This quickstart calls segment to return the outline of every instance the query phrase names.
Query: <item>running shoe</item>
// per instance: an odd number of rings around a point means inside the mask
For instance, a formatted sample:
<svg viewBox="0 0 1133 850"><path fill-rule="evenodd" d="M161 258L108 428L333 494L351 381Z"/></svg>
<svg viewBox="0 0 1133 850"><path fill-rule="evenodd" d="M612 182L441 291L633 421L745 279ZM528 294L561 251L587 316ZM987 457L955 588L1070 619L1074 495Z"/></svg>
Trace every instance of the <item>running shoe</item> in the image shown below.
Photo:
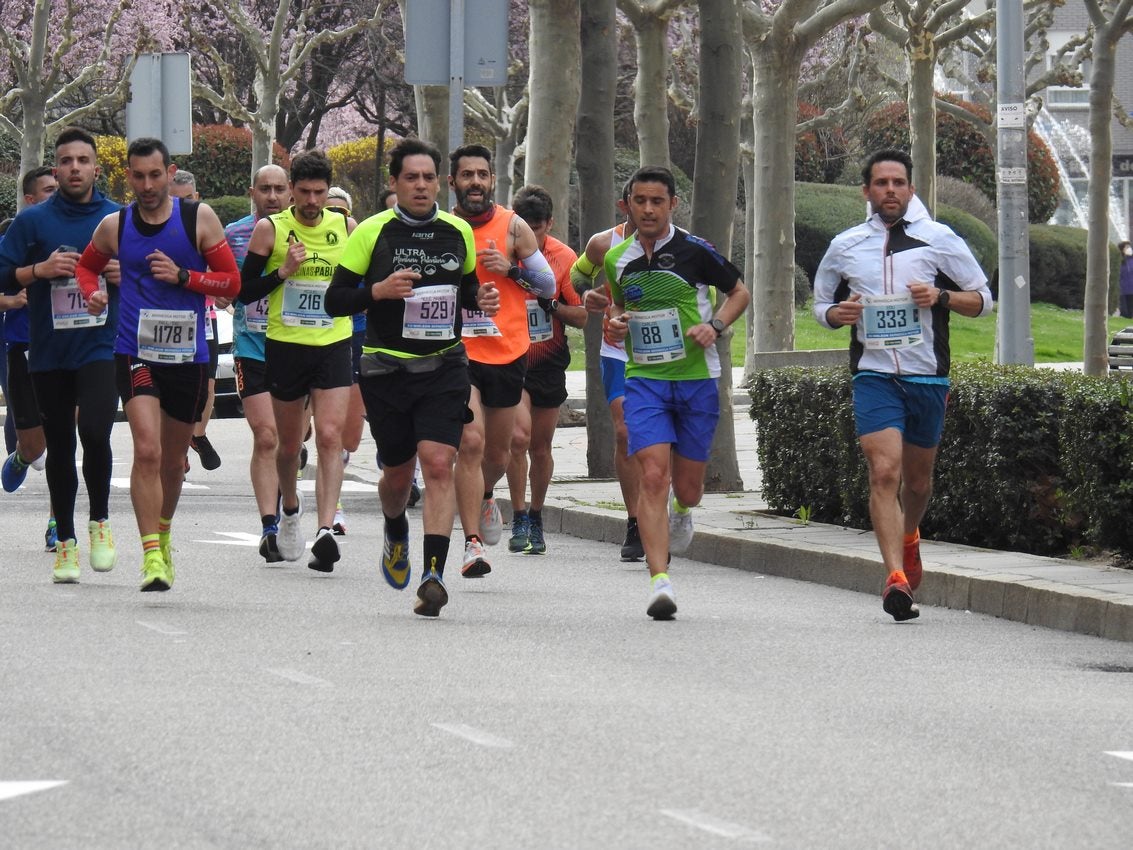
<svg viewBox="0 0 1133 850"><path fill-rule="evenodd" d="M301 446L300 453L300 457L299 470L302 471L307 465L309 457L308 447L305 444Z"/></svg>
<svg viewBox="0 0 1133 850"><path fill-rule="evenodd" d="M414 613L420 616L435 618L439 616L440 611L448 603L448 593L441 578L435 570L431 568L420 584L417 591L417 600L414 604Z"/></svg>
<svg viewBox="0 0 1133 850"><path fill-rule="evenodd" d="M342 457L342 461L344 469L348 465L351 457L351 452L343 448L341 453Z"/></svg>
<svg viewBox="0 0 1133 850"><path fill-rule="evenodd" d="M190 444L191 448L199 454L203 468L210 471L217 469L221 464L221 459L206 435L192 437Z"/></svg>
<svg viewBox="0 0 1133 850"><path fill-rule="evenodd" d="M412 507L416 506L420 500L421 496L421 491L416 481L411 484L411 488L407 506Z"/></svg>
<svg viewBox="0 0 1133 850"><path fill-rule="evenodd" d="M35 470L41 472L45 470L47 454L46 455L46 450L41 453L39 457L32 461L30 465Z"/></svg>
<svg viewBox="0 0 1133 850"><path fill-rule="evenodd" d="M512 533L509 542L509 551L516 553L524 552L528 549L531 526L529 517L526 513L514 515L512 523Z"/></svg>
<svg viewBox="0 0 1133 850"><path fill-rule="evenodd" d="M174 562L172 556L171 536L168 534L163 534L161 538L159 550L165 563L166 572L170 586L174 579Z"/></svg>
<svg viewBox="0 0 1133 850"><path fill-rule="evenodd" d="M620 557L623 562L633 562L640 561L644 556L644 550L638 526L636 519L627 520L627 528L625 538L621 548L621 552Z"/></svg>
<svg viewBox="0 0 1133 850"><path fill-rule="evenodd" d="M482 501L480 525L480 536L484 544L494 546L499 542L502 534L502 516L494 498L489 498Z"/></svg>
<svg viewBox="0 0 1133 850"><path fill-rule="evenodd" d="M345 535L347 531L345 523L345 517L341 502L336 502L336 511L333 519L332 530L334 535L339 536Z"/></svg>
<svg viewBox="0 0 1133 850"><path fill-rule="evenodd" d="M390 537L387 530L384 536L384 542L381 567L383 576L389 585L395 589L400 590L404 589L410 581L411 567L409 557L409 541L407 537L402 539L396 540Z"/></svg>
<svg viewBox="0 0 1133 850"><path fill-rule="evenodd" d="M919 607L914 603L912 593L905 574L901 571L894 571L889 577L882 595L883 601L883 610L899 622L917 618L920 614Z"/></svg>
<svg viewBox="0 0 1133 850"><path fill-rule="evenodd" d="M141 592L158 592L170 590L173 582L172 576L168 574L167 566L159 548L145 553L141 570L143 577L141 588Z"/></svg>
<svg viewBox="0 0 1133 850"><path fill-rule="evenodd" d="M55 552L57 547L58 539L56 518L50 517L48 522L44 537L45 541L45 552Z"/></svg>
<svg viewBox="0 0 1133 850"><path fill-rule="evenodd" d="M293 515L289 515L281 509L277 542L279 551L284 560L291 562L299 561L305 549L305 542L301 527L301 520L303 513L303 501L301 493L297 493L299 501L298 511Z"/></svg>
<svg viewBox="0 0 1133 850"><path fill-rule="evenodd" d="M541 522L532 520L530 523L529 544L526 550L527 554L546 554L546 545L544 535L544 531Z"/></svg>
<svg viewBox="0 0 1133 850"><path fill-rule="evenodd" d="M269 525L263 529L259 547L259 555L265 559L266 563L275 563L282 562L284 559L279 550L277 538L279 533L279 529L277 525Z"/></svg>
<svg viewBox="0 0 1133 850"><path fill-rule="evenodd" d="M920 551L920 538L919 529L914 533L914 539L904 544L903 559L903 569L910 589L913 593L918 589L923 577L923 569Z"/></svg>
<svg viewBox="0 0 1133 850"><path fill-rule="evenodd" d="M484 576L491 571L491 567L484 557L484 548L482 542L474 537L467 541L461 573L464 578L476 578Z"/></svg>
<svg viewBox="0 0 1133 850"><path fill-rule="evenodd" d="M80 575L80 566L77 542L74 538L59 541L56 550L56 556L53 567L53 583L77 583Z"/></svg>
<svg viewBox="0 0 1133 850"><path fill-rule="evenodd" d="M692 542L694 531L693 520L691 514L691 509L681 507L674 496L670 501L669 518L669 550L670 554L678 555L684 553Z"/></svg>
<svg viewBox="0 0 1133 850"><path fill-rule="evenodd" d="M90 565L95 572L106 572L112 570L116 563L116 550L113 537L108 519L100 521L90 521L88 525L90 552Z"/></svg>
<svg viewBox="0 0 1133 850"><path fill-rule="evenodd" d="M13 451L5 461L0 472L0 483L6 492L15 492L25 481L29 465L19 456L18 451Z"/></svg>
<svg viewBox="0 0 1133 850"><path fill-rule="evenodd" d="M655 620L672 620L677 610L677 606L671 582L666 577L653 582L652 590L647 609L647 615Z"/></svg>
<svg viewBox="0 0 1133 850"><path fill-rule="evenodd" d="M316 571L328 573L333 571L334 565L341 557L337 542L331 529L321 527L311 548L311 556L308 563L308 568Z"/></svg>

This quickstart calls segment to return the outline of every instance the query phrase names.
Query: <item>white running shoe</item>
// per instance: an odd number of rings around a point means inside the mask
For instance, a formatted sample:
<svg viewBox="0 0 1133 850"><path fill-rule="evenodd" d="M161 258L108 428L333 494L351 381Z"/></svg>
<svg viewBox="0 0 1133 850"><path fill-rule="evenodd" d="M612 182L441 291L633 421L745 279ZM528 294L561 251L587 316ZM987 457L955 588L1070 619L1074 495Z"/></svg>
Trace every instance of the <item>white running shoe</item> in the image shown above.
<svg viewBox="0 0 1133 850"><path fill-rule="evenodd" d="M653 588L647 608L647 615L656 620L668 620L673 618L677 610L675 599L671 582L666 579L662 579L653 583Z"/></svg>
<svg viewBox="0 0 1133 850"><path fill-rule="evenodd" d="M301 520L303 513L303 500L301 492L297 492L300 507L295 515L288 515L281 510L277 540L277 544L280 555L287 561L292 562L300 560L305 550L306 546L301 527Z"/></svg>
<svg viewBox="0 0 1133 850"><path fill-rule="evenodd" d="M501 513L494 498L490 498L482 501L480 524L480 537L486 545L496 545L501 538L503 525Z"/></svg>
<svg viewBox="0 0 1133 850"><path fill-rule="evenodd" d="M490 572L491 568L484 556L484 548L482 543L474 538L466 542L465 553L461 571L463 578L479 578Z"/></svg>
<svg viewBox="0 0 1133 850"><path fill-rule="evenodd" d="M673 555L678 555L684 553L693 541L694 527L690 509L678 510L676 497L670 499L669 512L669 552Z"/></svg>
<svg viewBox="0 0 1133 850"><path fill-rule="evenodd" d="M40 456L31 462L31 467L37 471L44 471L46 464L46 460L47 454L45 450Z"/></svg>

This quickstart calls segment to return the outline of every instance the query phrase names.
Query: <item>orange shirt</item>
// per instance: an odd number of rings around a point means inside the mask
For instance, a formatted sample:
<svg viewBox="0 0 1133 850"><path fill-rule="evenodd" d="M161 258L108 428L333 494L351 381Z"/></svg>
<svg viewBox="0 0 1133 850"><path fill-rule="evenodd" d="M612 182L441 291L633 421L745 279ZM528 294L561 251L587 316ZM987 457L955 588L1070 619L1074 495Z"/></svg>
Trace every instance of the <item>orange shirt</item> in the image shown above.
<svg viewBox="0 0 1133 850"><path fill-rule="evenodd" d="M483 315L477 311L465 311L463 337L469 359L481 363L499 365L511 363L526 353L530 344L526 306L527 292L516 282L505 275L498 275L488 272L478 260L476 271L481 285L492 280L500 293L500 310L491 320L499 332L498 336L476 333L477 325L483 326ZM507 253L508 232L515 213L497 205L490 220L480 225L472 224L477 252L486 249L492 240L498 249Z"/></svg>

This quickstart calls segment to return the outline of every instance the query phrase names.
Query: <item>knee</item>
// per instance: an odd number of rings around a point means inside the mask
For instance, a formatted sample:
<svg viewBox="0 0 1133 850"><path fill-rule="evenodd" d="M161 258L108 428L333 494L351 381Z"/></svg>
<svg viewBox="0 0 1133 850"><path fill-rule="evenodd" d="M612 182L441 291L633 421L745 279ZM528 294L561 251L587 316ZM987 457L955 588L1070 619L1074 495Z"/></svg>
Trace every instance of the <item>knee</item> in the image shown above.
<svg viewBox="0 0 1133 850"><path fill-rule="evenodd" d="M640 469L640 486L643 491L652 494L663 491L667 493L670 483L670 475L662 466L649 464Z"/></svg>
<svg viewBox="0 0 1133 850"><path fill-rule="evenodd" d="M466 426L463 431L459 450L462 457L469 458L478 459L482 457L485 449L484 434L481 429L471 426Z"/></svg>
<svg viewBox="0 0 1133 850"><path fill-rule="evenodd" d="M278 445L278 436L273 426L267 425L263 425L253 429L253 444L255 453L260 454L269 454L274 453Z"/></svg>

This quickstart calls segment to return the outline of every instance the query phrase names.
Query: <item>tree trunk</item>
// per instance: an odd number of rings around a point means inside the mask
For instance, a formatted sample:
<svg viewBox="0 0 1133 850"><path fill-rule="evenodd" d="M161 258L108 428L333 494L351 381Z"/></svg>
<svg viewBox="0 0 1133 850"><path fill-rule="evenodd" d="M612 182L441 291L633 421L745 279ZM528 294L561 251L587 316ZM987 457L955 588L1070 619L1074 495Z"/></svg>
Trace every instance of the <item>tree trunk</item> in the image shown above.
<svg viewBox="0 0 1133 850"><path fill-rule="evenodd" d="M931 216L935 217L936 191L936 108L934 78L937 58L932 33L919 27L910 29L909 43L906 48L909 74L909 93L908 102L911 149L910 153L914 164L914 183L917 195L927 208Z"/></svg>
<svg viewBox="0 0 1133 850"><path fill-rule="evenodd" d="M658 165L670 168L667 79L668 75L669 49L667 42L669 19L667 15L660 18L653 16L643 17L635 29L638 65L635 87L634 119L639 139L639 150L641 165Z"/></svg>
<svg viewBox="0 0 1133 850"><path fill-rule="evenodd" d="M581 242L585 243L589 236L614 225L613 211L617 190L614 184L614 141L613 120L617 75L616 0L580 0L581 92L577 107L576 136L576 165L579 177ZM588 474L595 478L611 478L615 475L613 458L614 432L601 378L599 354L602 336L602 317L591 315L585 328L587 461Z"/></svg>
<svg viewBox="0 0 1133 850"><path fill-rule="evenodd" d="M739 0L700 0L700 82L698 96L699 119L695 160L691 231L713 242L722 254L730 257L738 172L740 116L736 108L742 97L742 45ZM721 417L715 433L705 480L705 486L708 491L727 492L742 490L743 484L738 468L732 399L731 330L716 342L722 370L718 383Z"/></svg>

